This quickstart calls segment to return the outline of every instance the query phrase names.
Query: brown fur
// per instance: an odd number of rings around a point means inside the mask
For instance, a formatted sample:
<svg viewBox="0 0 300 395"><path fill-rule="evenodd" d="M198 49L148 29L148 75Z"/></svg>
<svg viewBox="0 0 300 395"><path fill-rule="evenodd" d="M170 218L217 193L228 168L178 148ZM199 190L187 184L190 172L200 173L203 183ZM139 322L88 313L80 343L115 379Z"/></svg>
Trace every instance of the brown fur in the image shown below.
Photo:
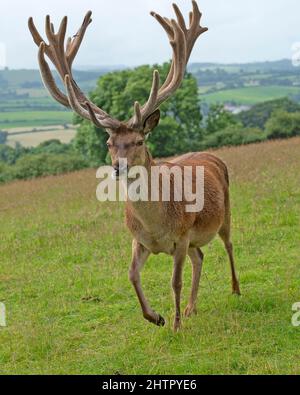
<svg viewBox="0 0 300 395"><path fill-rule="evenodd" d="M163 202L161 198L160 202L136 202L128 201L126 205L126 224L133 236L133 257L130 272L130 278L136 290L142 309L145 318L151 322L161 326L164 322L163 318L151 309L142 291L140 280L140 270L151 253L157 254L164 253L173 256L174 262L173 287L175 296L176 312L173 329L178 330L181 324L180 305L180 295L182 284L182 273L183 265L186 255L190 257L193 267L193 278L191 295L189 303L185 310L185 315L189 316L196 311L196 301L199 284L203 258L200 248L206 245L214 239L218 233L222 239L230 259L232 274L233 293L240 294L239 286L234 266L232 247L230 239L230 215L229 180L227 168L224 162L212 154L206 153L190 153L176 158L168 162L159 163L159 166L191 166L195 170L197 166L203 166L205 170L204 175L204 207L202 211L197 213L188 213L185 209L186 201L178 201ZM136 146L136 142L142 139L141 134L133 132L118 134L112 134L109 140L113 166L117 166L120 158L126 158L129 166L144 165L149 175L152 167L158 165L153 160L146 146ZM171 198L174 181L171 176ZM195 183L195 176L192 181Z"/></svg>

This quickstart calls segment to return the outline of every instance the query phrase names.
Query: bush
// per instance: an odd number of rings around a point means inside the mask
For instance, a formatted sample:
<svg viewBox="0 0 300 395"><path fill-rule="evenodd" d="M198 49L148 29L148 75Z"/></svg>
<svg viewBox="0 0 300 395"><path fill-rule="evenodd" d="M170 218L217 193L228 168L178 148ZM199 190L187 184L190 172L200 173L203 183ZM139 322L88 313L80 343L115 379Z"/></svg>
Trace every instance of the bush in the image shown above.
<svg viewBox="0 0 300 395"><path fill-rule="evenodd" d="M49 175L55 175L78 170L85 168L89 165L71 144L63 144L58 140L49 140L34 148L25 148L18 144L14 148L4 145L0 145L0 182L10 181L16 179L27 179Z"/></svg>
<svg viewBox="0 0 300 395"><path fill-rule="evenodd" d="M58 154L75 153L74 149L71 144L64 144L59 141L60 140L53 139L41 143L40 145L35 148L31 148L31 153L38 154L44 153L53 154Z"/></svg>
<svg viewBox="0 0 300 395"><path fill-rule="evenodd" d="M247 144L259 142L264 141L266 138L265 134L258 128L244 128L240 125L233 125L228 127L223 130L216 132L205 137L203 141L203 149L212 148L218 148L224 146L230 146Z"/></svg>
<svg viewBox="0 0 300 395"><path fill-rule="evenodd" d="M291 113L284 111L280 110L273 113L273 114L266 124L266 134L268 139L285 138L293 137L299 135L300 135L300 112Z"/></svg>
<svg viewBox="0 0 300 395"><path fill-rule="evenodd" d="M225 128L234 126L239 124L235 116L224 108L224 105L216 104L210 106L206 121L206 125L205 134L208 135L225 129Z"/></svg>
<svg viewBox="0 0 300 395"><path fill-rule="evenodd" d="M279 99L260 103L252 107L250 110L241 112L236 118L246 127L258 127L264 129L266 123L271 116L274 111L283 110L289 113L298 112L300 111L300 105L293 101L287 98L282 98L284 99Z"/></svg>
<svg viewBox="0 0 300 395"><path fill-rule="evenodd" d="M13 177L11 173L11 167L5 164L0 162L0 183L3 183L9 181L13 179Z"/></svg>
<svg viewBox="0 0 300 395"><path fill-rule="evenodd" d="M4 132L0 130L0 144L5 144L6 142L8 133L6 132Z"/></svg>
<svg viewBox="0 0 300 395"><path fill-rule="evenodd" d="M82 158L77 155L65 155L43 154L28 154L18 159L15 165L9 167L2 164L2 173L1 182L16 179L29 179L42 176L59 174L79 170L87 166L87 163Z"/></svg>

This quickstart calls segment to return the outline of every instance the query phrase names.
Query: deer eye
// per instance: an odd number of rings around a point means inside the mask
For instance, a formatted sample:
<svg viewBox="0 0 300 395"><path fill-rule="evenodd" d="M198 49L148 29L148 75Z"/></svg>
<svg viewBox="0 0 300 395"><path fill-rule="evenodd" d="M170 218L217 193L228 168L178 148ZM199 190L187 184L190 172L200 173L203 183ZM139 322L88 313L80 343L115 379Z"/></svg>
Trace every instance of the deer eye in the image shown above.
<svg viewBox="0 0 300 395"><path fill-rule="evenodd" d="M112 144L108 142L107 145L107 146L109 149L112 148Z"/></svg>
<svg viewBox="0 0 300 395"><path fill-rule="evenodd" d="M144 143L144 141L139 141L135 144L138 146L142 146Z"/></svg>

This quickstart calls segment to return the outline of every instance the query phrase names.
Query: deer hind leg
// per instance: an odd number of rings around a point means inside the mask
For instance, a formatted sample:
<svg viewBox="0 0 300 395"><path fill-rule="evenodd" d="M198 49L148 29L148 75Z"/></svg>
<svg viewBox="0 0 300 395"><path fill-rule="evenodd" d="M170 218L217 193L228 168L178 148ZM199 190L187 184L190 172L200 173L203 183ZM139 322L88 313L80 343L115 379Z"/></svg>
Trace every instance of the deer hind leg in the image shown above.
<svg viewBox="0 0 300 395"><path fill-rule="evenodd" d="M182 280L183 269L188 249L188 245L189 241L187 239L183 239L177 246L174 255L174 265L172 281L172 286L174 294L175 310L175 316L173 326L174 331L178 331L181 327L181 308L180 306L181 302Z"/></svg>
<svg viewBox="0 0 300 395"><path fill-rule="evenodd" d="M140 276L140 272L150 254L150 252L140 244L134 240L132 250L132 264L129 273L129 278L135 289L137 295L141 306L144 318L150 322L158 326L165 326L165 321L163 317L153 311L150 306L146 299L142 289Z"/></svg>
<svg viewBox="0 0 300 395"><path fill-rule="evenodd" d="M199 287L201 276L203 260L204 256L202 252L199 248L190 248L188 254L192 264L192 287L188 305L187 306L185 310L184 314L186 317L190 317L193 313L196 314L197 312L196 304Z"/></svg>
<svg viewBox="0 0 300 395"><path fill-rule="evenodd" d="M226 250L229 257L232 279L232 290L233 294L241 295L239 284L235 268L235 264L233 252L233 247L232 243L230 239L230 214L219 232L219 234L224 243L225 247Z"/></svg>

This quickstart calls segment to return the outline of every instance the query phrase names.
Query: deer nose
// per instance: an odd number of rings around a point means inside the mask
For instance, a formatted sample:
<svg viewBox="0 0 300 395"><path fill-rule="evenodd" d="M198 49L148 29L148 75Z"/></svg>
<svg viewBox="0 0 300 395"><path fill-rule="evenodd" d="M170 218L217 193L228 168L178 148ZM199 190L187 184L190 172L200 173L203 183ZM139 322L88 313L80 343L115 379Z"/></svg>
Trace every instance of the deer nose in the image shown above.
<svg viewBox="0 0 300 395"><path fill-rule="evenodd" d="M119 164L115 165L113 167L116 177L117 176L121 175L119 174L120 172Z"/></svg>
<svg viewBox="0 0 300 395"><path fill-rule="evenodd" d="M125 165L121 166L120 163L116 163L118 164L113 165L113 167L115 174L117 177L122 175L128 172L128 165Z"/></svg>

